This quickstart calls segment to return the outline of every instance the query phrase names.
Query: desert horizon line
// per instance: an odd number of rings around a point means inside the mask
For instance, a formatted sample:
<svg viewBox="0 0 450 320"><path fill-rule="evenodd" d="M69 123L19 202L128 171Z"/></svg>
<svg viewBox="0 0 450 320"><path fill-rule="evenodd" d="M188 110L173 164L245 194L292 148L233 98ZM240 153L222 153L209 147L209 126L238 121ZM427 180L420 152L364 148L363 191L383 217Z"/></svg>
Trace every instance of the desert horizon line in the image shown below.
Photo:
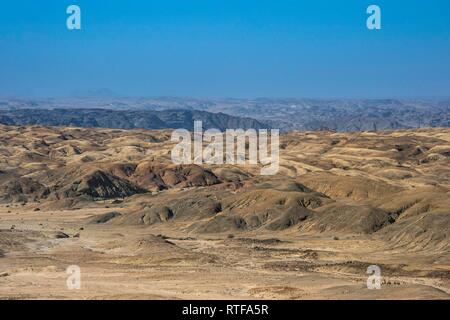
<svg viewBox="0 0 450 320"><path fill-rule="evenodd" d="M338 100L356 101L361 100L398 100L402 101L419 100L443 100L450 99L450 95L418 95L420 96L388 95L372 96L368 95L356 96L318 96L310 95L292 96L288 95L246 96L241 96L237 95L233 96L229 95L175 95L136 95L118 94L104 95L88 94L84 95L72 94L38 95L0 94L0 99L64 99L68 98L75 99L185 99L208 100L275 100L279 99L290 100L316 100L320 101L333 100L333 101Z"/></svg>

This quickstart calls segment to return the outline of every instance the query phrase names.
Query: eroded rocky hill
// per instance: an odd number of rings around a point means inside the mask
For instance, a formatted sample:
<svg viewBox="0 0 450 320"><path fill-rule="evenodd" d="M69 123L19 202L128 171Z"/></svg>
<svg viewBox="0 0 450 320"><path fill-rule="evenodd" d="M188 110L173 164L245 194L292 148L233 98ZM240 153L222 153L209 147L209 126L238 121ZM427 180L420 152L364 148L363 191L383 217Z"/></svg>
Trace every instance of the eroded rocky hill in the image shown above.
<svg viewBox="0 0 450 320"><path fill-rule="evenodd" d="M174 143L170 141L170 131L125 130L2 126L0 156L0 200L4 202L36 203L36 207L76 208L97 200L119 199L126 204L123 214L115 223L151 225L169 220L190 222L190 231L198 233L241 232L262 229L277 231L288 229L299 233L374 234L382 236L392 245L399 244L445 249L449 247L450 205L450 136L448 130L424 130L369 133L290 133L281 137L281 170L276 176L259 177L258 166L204 165L173 165L169 155Z"/></svg>

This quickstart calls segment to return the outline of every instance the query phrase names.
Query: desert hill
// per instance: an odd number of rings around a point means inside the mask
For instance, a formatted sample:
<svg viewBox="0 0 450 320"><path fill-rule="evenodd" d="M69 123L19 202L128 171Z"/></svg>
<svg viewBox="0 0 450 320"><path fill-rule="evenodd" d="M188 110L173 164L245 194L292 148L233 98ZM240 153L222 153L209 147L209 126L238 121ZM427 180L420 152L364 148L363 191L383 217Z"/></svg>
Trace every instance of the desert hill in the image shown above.
<svg viewBox="0 0 450 320"><path fill-rule="evenodd" d="M10 297L20 289L32 296L42 294L37 288L20 286L35 272L51 275L46 259L54 259L57 271L67 262L83 264L95 274L104 262L117 265L124 274L131 274L125 266L152 268L164 266L174 272L184 265L191 270L208 270L227 283L238 270L260 270L248 275L248 287L243 289L234 281L234 291L221 291L220 286L213 290L218 297L336 297L338 288L345 283L352 297L364 297L367 293L352 283L364 276L367 264L381 264L392 279L388 287L391 294L409 294L416 297L448 298L450 273L450 130L443 128L351 133L322 132L290 132L281 136L280 171L276 176L260 176L258 165L173 165L169 153L174 145L170 140L170 130L130 130L114 129L0 125L0 261L10 276L0 277L0 295ZM314 287L305 293L292 277L296 270L322 281L326 275L334 279L329 291ZM168 285L161 291L150 291L157 296L168 289L173 297L190 297ZM16 260L23 255L36 257L37 262ZM279 291L273 281L281 277L286 280ZM19 263L31 264L28 271L18 268ZM259 278L258 271L270 274L266 280ZM111 296L98 287L97 296ZM218 266L230 268L216 274Z"/></svg>

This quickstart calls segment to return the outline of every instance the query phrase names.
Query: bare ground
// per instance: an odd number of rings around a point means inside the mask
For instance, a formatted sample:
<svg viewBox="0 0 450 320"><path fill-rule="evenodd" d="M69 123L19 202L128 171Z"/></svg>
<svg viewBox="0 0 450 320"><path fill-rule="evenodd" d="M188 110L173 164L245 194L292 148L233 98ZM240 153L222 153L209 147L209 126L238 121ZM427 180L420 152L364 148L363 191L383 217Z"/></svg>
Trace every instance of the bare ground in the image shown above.
<svg viewBox="0 0 450 320"><path fill-rule="evenodd" d="M303 237L285 232L273 238L270 233L248 234L242 237L214 236L193 237L177 230L177 226L142 227L86 224L86 217L111 211L103 208L60 211L36 212L23 207L19 214L14 213L6 214L10 209L3 206L0 210L0 239L10 238L9 253L0 260L0 296L4 299L397 299L450 299L449 265L434 265L427 252L410 254L404 252L386 251L382 242L365 237L351 237L337 240L327 237ZM367 290L367 267L372 264L381 266L383 283L380 290ZM67 277L66 268L70 265L78 265L81 269L81 290L69 290L66 284ZM57 239L54 234L58 231L66 233L70 238ZM15 230L9 230L15 224Z"/></svg>

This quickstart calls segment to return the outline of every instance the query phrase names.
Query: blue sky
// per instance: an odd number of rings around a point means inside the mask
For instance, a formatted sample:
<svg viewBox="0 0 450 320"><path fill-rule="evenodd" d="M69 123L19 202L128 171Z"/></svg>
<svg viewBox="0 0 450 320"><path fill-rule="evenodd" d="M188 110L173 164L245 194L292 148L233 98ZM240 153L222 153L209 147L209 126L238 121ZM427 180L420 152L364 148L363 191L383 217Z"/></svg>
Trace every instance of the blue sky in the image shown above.
<svg viewBox="0 0 450 320"><path fill-rule="evenodd" d="M107 88L121 95L140 96L255 97L405 97L450 96L450 1L446 0L339 0L158 0L71 0L11 0L0 3L0 95L65 96L73 93ZM82 12L82 30L72 32L66 28L66 7L71 4L80 5ZM371 4L380 5L382 12L382 30L372 32L366 28L366 8Z"/></svg>

